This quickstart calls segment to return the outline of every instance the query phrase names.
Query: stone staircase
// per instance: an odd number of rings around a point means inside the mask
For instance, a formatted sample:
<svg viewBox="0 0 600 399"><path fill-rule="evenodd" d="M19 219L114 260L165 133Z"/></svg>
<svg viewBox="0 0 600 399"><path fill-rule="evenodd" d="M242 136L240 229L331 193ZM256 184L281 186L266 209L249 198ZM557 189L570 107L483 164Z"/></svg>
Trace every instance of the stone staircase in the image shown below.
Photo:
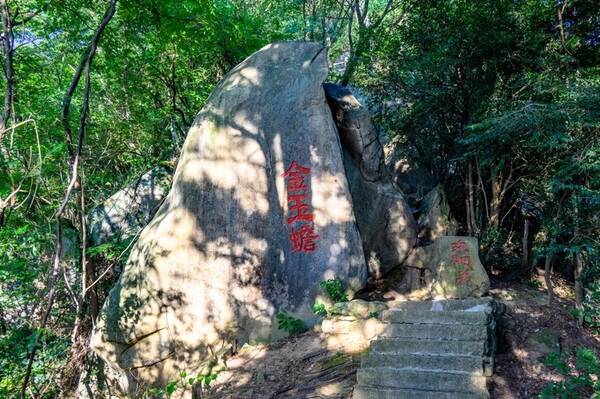
<svg viewBox="0 0 600 399"><path fill-rule="evenodd" d="M495 350L495 327L496 303L488 298L416 302L405 302L397 307L383 312L382 319L386 324L385 332L371 342L368 354L364 358L357 374L357 384L354 389L353 399L478 399L489 398L485 375L491 375Z"/></svg>

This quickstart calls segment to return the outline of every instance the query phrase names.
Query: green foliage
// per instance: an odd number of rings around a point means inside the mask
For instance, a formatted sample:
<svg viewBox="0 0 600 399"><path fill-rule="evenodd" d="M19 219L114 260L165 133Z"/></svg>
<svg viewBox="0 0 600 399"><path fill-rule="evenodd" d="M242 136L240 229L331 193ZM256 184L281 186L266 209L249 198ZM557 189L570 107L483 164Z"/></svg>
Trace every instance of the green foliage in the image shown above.
<svg viewBox="0 0 600 399"><path fill-rule="evenodd" d="M552 382L548 384L539 396L542 399L560 398L561 399L578 399L584 397L600 397L600 384L598 380L598 375L600 371L600 362L597 355L592 349L584 348L578 348L575 357L575 370L572 370L567 361L569 356L556 353L550 353L545 361L545 365L555 370L565 377L564 381L558 382Z"/></svg>
<svg viewBox="0 0 600 399"><path fill-rule="evenodd" d="M142 396L144 399L148 399L165 396L171 399L178 389L182 392L188 392L192 390L194 386L200 385L204 388L209 388L211 383L218 377L219 372L211 372L207 374L199 374L195 377L190 377L186 371L181 371L179 374L179 379L168 382L164 387L153 387L146 389Z"/></svg>
<svg viewBox="0 0 600 399"><path fill-rule="evenodd" d="M325 304L316 302L313 305L312 309L315 314L321 316L326 316L327 314L327 310Z"/></svg>
<svg viewBox="0 0 600 399"><path fill-rule="evenodd" d="M343 287L342 281L338 278L334 278L336 279L332 279L321 281L319 285L333 302L344 302L348 301L348 298Z"/></svg>
<svg viewBox="0 0 600 399"><path fill-rule="evenodd" d="M600 255L596 249L595 255L589 258L589 266L584 271L581 277L581 280L585 288L585 295L583 303L583 319L586 324L600 332Z"/></svg>
<svg viewBox="0 0 600 399"><path fill-rule="evenodd" d="M301 333L307 330L307 328L303 320L294 317L290 315L284 310L277 314L278 328L283 331L287 332L291 334L296 334Z"/></svg>
<svg viewBox="0 0 600 399"><path fill-rule="evenodd" d="M600 329L600 280L597 280L590 284L586 288L586 293L583 305L584 306L583 315L584 322L590 326L596 329Z"/></svg>
<svg viewBox="0 0 600 399"><path fill-rule="evenodd" d="M47 330L41 331L23 327L10 329L6 335L0 336L0 398L15 398L19 397L24 374L28 359L27 355L34 345L38 346L38 355L32 371L32 379L37 386L45 387L45 393L40 397L47 398L54 398L58 393L57 377L65 362L65 354L68 350L69 343L66 339L62 338Z"/></svg>
<svg viewBox="0 0 600 399"><path fill-rule="evenodd" d="M536 289L540 289L541 285L540 281L536 279L532 279L527 282L527 284L529 287L538 290Z"/></svg>
<svg viewBox="0 0 600 399"><path fill-rule="evenodd" d="M264 0L231 2L219 0L143 1L123 0L103 37L91 70L91 103L80 173L84 180L84 212L142 173L161 163L173 167L189 126L217 83L242 59L271 41L294 39L318 41L328 47L331 62L344 53L362 54L362 61L354 64L353 84L365 89L382 126L414 162L445 187L452 213L465 233L466 172L469 164L474 170L475 233L480 240L484 264L506 272L528 272L532 264L520 271L524 219L530 220L536 257L555 256L557 270L580 256L586 268L580 280L585 288L583 319L588 326L600 327L600 143L600 35L598 29L600 9L596 0L560 1L533 0L437 1L398 1L384 19L387 1L360 2L368 16L361 27L346 3L332 0ZM62 275L57 286L57 298L47 331L36 332L33 320L46 305L49 270L53 248L53 215L61 201L67 182L70 156L59 116L63 96L107 3L76 0L11 0L16 42L15 55L16 95L8 131L2 138L0 157L0 199L4 199L16 189L0 224L0 397L15 397L29 348L37 342L41 349L34 367L34 387L49 387L44 395L53 396L68 347L75 311ZM109 271L96 286L101 303L128 255L130 242L112 242L88 249L88 259L97 272ZM64 215L74 249L81 229L77 188ZM320 286L333 302L348 301L341 280L321 281ZM278 315L279 327L295 333L306 329L303 322L283 312ZM81 267L73 254L65 270L77 289ZM70 122L78 124L83 91L75 91ZM161 394L170 395L187 378L182 377L164 387ZM315 303L312 310L321 316L327 313L324 304ZM211 384L212 376L195 377L193 383ZM556 15L564 7L563 36ZM0 92L5 93L7 79L0 79ZM344 71L332 72L334 80Z"/></svg>

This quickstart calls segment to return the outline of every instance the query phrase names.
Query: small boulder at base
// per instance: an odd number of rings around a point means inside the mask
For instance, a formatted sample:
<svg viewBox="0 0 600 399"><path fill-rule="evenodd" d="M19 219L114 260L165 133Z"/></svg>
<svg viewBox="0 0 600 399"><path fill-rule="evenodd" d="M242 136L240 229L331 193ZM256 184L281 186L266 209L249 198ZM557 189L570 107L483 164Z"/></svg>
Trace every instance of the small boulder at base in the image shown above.
<svg viewBox="0 0 600 399"><path fill-rule="evenodd" d="M122 387L132 395L149 385L164 386L185 371L189 375L198 374L211 354L223 353L229 345L274 338L278 335L276 317L282 310L309 323L316 318L312 310L322 280L340 278L349 294L362 288L367 279L367 269L343 166L340 143L322 86L328 72L326 52L319 44L304 42L286 42L265 46L233 69L217 86L196 118L185 142L170 192L152 221L142 232L115 287L111 290L99 318L92 339L92 347L107 363L127 378Z"/></svg>
<svg viewBox="0 0 600 399"><path fill-rule="evenodd" d="M479 258L479 247L477 238L462 236L443 236L437 238L432 244L422 247L415 248L406 261L407 266L423 269L427 269L432 273L431 294L434 298L456 298L481 297L489 291L490 285L489 278Z"/></svg>
<svg viewBox="0 0 600 399"><path fill-rule="evenodd" d="M378 279L393 269L401 265L415 245L417 233L414 218L402 193L387 174L384 163L384 152L376 130L367 111L346 87L328 83L324 87L328 102L332 110L343 149L344 163L354 207L354 212L363 243L363 248L371 276Z"/></svg>

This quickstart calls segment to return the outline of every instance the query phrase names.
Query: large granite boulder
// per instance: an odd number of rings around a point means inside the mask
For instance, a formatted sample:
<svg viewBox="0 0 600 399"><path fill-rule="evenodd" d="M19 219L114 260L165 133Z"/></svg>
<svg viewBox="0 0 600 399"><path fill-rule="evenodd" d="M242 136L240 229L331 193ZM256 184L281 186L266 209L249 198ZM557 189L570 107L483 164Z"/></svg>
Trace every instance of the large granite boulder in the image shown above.
<svg viewBox="0 0 600 399"><path fill-rule="evenodd" d="M111 196L102 203L91 210L88 214L89 239L92 245L99 245L115 237L126 238L136 235L150 222L168 191L171 184L172 174L163 167L156 167L142 175L137 179Z"/></svg>
<svg viewBox="0 0 600 399"><path fill-rule="evenodd" d="M328 73L326 51L316 43L290 42L265 46L236 67L220 82L195 120L184 145L171 190L154 218L142 232L117 284L110 292L92 337L92 348L123 376L121 383L130 395L147 385L164 385L185 371L190 375L197 373L210 353L217 353L231 344L273 338L277 333L276 314L283 310L310 323L313 314L311 308L319 292L319 281L339 277L350 294L364 286L368 274L343 165L339 138L321 85Z"/></svg>
<svg viewBox="0 0 600 399"><path fill-rule="evenodd" d="M479 258L479 246L477 238L462 236L443 236L437 238L431 245L415 248L406 261L406 265L415 268L424 269L432 275L430 283L431 295L436 298L456 298L481 297L489 291L490 285L489 278Z"/></svg>
<svg viewBox="0 0 600 399"><path fill-rule="evenodd" d="M416 226L412 213L401 192L386 174L383 149L376 130L371 121L368 112L358 101L347 88L333 84L325 84L324 87L328 102L332 110L344 152L344 163L354 206L354 212L363 242L363 248L368 263L370 275L377 279L394 268L401 265L416 243Z"/></svg>

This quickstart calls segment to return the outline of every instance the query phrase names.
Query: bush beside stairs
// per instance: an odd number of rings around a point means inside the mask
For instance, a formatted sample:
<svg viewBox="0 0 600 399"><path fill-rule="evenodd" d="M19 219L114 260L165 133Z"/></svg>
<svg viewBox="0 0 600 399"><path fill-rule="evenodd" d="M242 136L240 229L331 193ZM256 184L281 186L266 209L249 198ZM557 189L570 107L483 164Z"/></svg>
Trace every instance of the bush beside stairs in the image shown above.
<svg viewBox="0 0 600 399"><path fill-rule="evenodd" d="M488 399L489 395L486 386L486 375L492 375L495 348L495 320L498 313L496 303L488 298L476 299L406 302L383 312L382 318L386 325L385 332L373 340L357 374L357 384L354 389L353 399Z"/></svg>

